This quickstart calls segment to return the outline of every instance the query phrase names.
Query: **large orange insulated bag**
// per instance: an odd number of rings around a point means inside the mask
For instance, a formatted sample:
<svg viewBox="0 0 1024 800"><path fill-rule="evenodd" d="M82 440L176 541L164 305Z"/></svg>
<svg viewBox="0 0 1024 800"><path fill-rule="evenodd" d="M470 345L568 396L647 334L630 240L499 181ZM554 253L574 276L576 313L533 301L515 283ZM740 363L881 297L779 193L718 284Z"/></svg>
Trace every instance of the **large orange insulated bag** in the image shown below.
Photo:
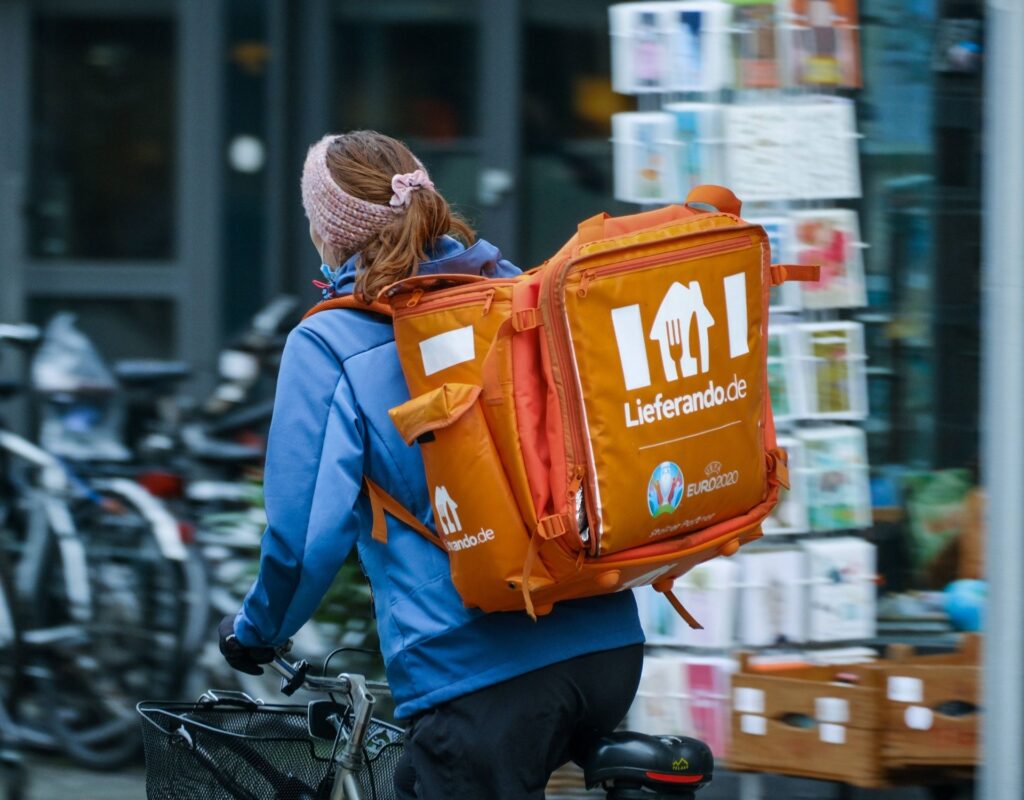
<svg viewBox="0 0 1024 800"><path fill-rule="evenodd" d="M392 313L399 356L412 399L389 412L404 440L421 448L434 510L435 530L426 529L377 486L367 480L378 539L385 535L384 513L401 518L450 554L453 581L466 605L489 611L525 610L532 615L547 613L557 601L614 592L649 584L664 592L692 626L697 624L671 593L672 581L696 565L759 537L761 523L777 502L780 486L787 485L786 455L777 445L765 371L769 289L787 280L816 280L818 267L771 264L766 231L739 218L740 202L723 187L703 186L691 192L686 204L619 218L600 215L582 223L575 237L543 265L511 280L458 275L415 276L385 289L374 310ZM348 298L326 302L312 310L359 305Z"/></svg>

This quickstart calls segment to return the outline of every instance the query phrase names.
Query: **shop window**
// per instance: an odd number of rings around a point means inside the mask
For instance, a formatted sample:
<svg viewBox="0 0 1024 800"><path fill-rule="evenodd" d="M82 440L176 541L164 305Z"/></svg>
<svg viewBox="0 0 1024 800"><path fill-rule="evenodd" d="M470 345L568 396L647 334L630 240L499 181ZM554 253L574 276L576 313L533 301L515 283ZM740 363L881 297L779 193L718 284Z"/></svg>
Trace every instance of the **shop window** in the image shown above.
<svg viewBox="0 0 1024 800"><path fill-rule="evenodd" d="M577 222L605 209L611 213L631 213L631 206L610 200L612 193L610 123L612 113L633 108L633 99L613 93L611 85L607 4L585 0L561 3L532 0L525 4L523 70L523 138L524 144L522 210L525 262L532 265L548 258L575 229Z"/></svg>
<svg viewBox="0 0 1024 800"><path fill-rule="evenodd" d="M113 18L38 16L33 27L31 169L29 182L29 252L38 258L110 259L167 259L173 256L175 223L174 170L176 86L174 53L176 28L170 19Z"/></svg>

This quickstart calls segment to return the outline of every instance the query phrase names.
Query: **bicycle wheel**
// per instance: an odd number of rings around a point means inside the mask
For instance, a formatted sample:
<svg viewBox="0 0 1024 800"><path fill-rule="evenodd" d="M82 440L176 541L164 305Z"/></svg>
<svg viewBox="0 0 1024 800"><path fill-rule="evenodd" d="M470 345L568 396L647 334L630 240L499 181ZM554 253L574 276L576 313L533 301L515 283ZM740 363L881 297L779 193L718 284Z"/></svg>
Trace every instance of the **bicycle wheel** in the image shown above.
<svg viewBox="0 0 1024 800"><path fill-rule="evenodd" d="M11 580L11 573L6 552L0 546L0 705L5 709L11 709L16 702L16 696L22 669L22 646ZM7 738L0 729L0 741Z"/></svg>
<svg viewBox="0 0 1024 800"><path fill-rule="evenodd" d="M133 706L145 695L175 697L183 684L189 652L205 622L206 607L201 572L193 558L181 563L164 558L143 514L121 498L102 494L99 501L82 502L72 509L78 542L52 539L39 576L35 621L41 632L49 629L50 641L42 645L32 659L38 667L40 694L49 726L66 753L87 768L108 769L137 757L140 747ZM88 585L90 604L84 612L76 598L75 579L83 573Z"/></svg>

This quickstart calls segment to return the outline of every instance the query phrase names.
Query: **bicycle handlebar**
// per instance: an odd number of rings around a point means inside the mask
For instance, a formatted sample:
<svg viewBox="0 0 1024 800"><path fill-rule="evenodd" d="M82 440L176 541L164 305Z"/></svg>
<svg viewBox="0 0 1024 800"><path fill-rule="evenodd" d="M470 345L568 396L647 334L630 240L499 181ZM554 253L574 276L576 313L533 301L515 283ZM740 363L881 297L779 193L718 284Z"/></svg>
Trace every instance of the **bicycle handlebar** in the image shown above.
<svg viewBox="0 0 1024 800"><path fill-rule="evenodd" d="M305 661L291 662L284 658L284 651L279 651L272 662L267 665L284 679L282 690L289 697L302 687L309 691L328 694L333 693L352 695L356 685L360 686L363 690L384 695L390 694L390 688L386 682L364 680L363 676L344 673L332 677L309 675L311 665Z"/></svg>
<svg viewBox="0 0 1024 800"><path fill-rule="evenodd" d="M288 695L294 694L300 687L315 692L344 694L350 702L352 710L351 727L344 745L337 757L341 770L336 777L336 789L332 797L344 797L348 791L355 798L360 797L358 786L353 783L352 775L362 767L363 759L362 745L368 730L375 701L374 692L390 693L387 683L366 680L362 675L342 673L333 678L309 676L310 665L307 661L289 662L283 655L289 651L287 645L275 653L275 658L267 665L283 678L282 691Z"/></svg>

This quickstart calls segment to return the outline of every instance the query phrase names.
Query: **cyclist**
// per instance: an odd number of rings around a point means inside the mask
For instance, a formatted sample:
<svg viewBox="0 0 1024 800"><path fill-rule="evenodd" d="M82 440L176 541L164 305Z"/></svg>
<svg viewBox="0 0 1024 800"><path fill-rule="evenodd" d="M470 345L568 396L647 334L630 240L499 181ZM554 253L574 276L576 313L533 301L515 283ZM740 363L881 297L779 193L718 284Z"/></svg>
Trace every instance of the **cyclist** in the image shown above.
<svg viewBox="0 0 1024 800"><path fill-rule="evenodd" d="M221 649L231 666L253 674L311 615L354 545L372 587L380 641L399 719L407 725L406 752L395 782L400 798L445 799L541 798L551 773L621 721L635 694L641 670L643 637L632 592L561 603L534 623L524 611L488 614L464 607L452 583L446 554L391 516L386 545L371 539L371 505L360 489L364 473L429 526L434 524L419 448L406 446L388 417L387 410L409 399L389 319L366 310L338 309L310 316L290 334L283 355L267 452L265 491L268 526L263 540L259 574L238 615L220 623ZM520 273L492 244L476 237L435 188L420 161L401 142L372 131L359 131L325 137L309 150L300 184L312 240L321 257L325 298L352 293L369 302L388 284L414 274L455 273L505 278Z"/></svg>

